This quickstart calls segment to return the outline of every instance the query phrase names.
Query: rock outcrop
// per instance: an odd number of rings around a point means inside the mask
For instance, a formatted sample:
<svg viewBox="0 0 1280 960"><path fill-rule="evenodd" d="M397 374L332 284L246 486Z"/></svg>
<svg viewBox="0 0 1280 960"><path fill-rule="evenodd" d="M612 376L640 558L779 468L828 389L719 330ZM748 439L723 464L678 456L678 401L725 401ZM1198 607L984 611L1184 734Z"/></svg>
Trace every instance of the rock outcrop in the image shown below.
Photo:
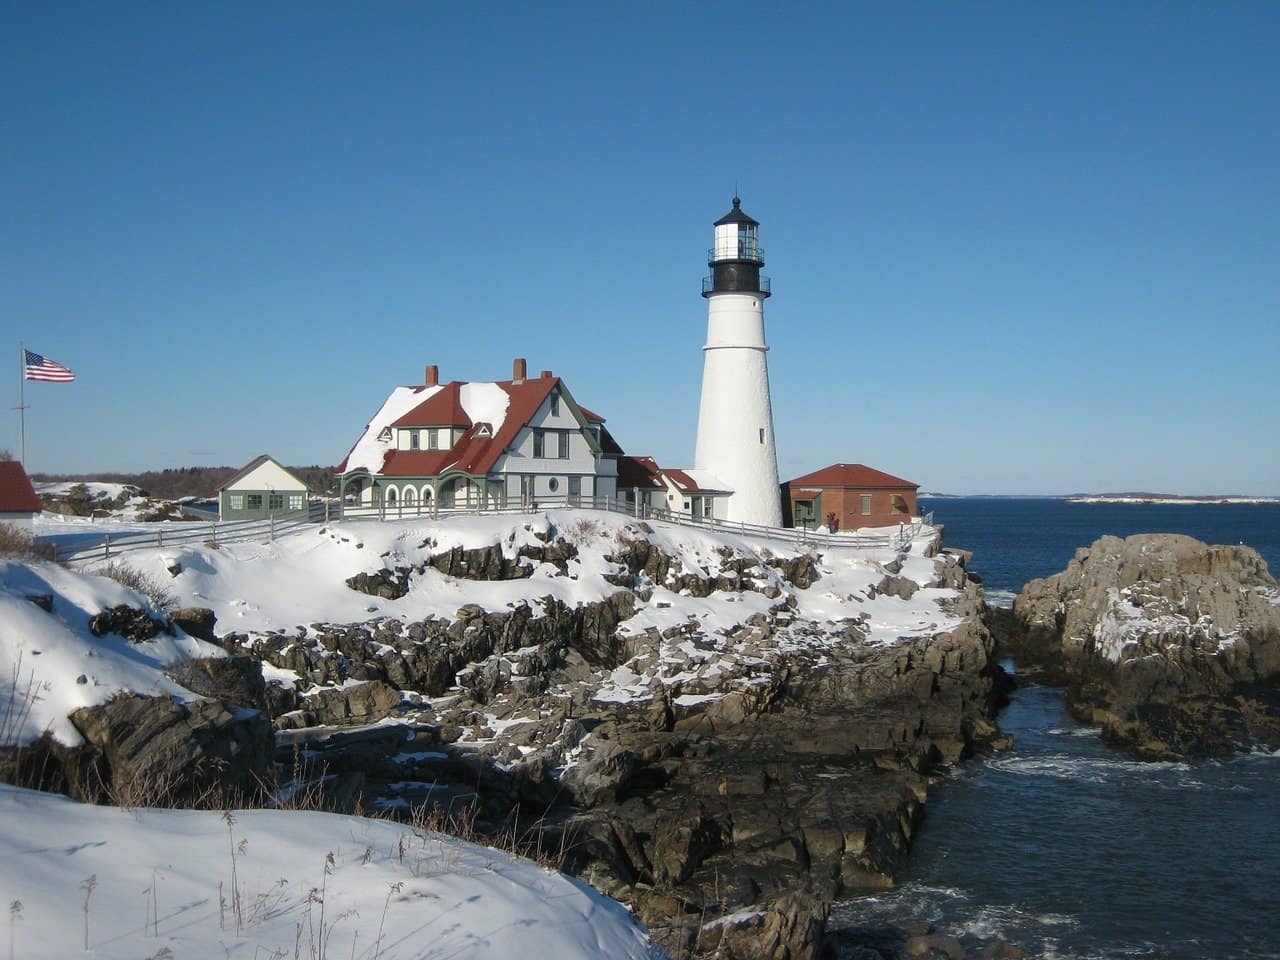
<svg viewBox="0 0 1280 960"><path fill-rule="evenodd" d="M1257 552L1245 546L1210 546L1183 535L1151 534L1126 538L1104 537L1078 552L1063 573L1027 584L1015 602L1010 633L1001 641L1019 660L1043 671L1048 681L1065 683L1071 708L1083 720L1101 727L1106 737L1148 759L1223 755L1259 742L1280 747L1280 588Z"/></svg>

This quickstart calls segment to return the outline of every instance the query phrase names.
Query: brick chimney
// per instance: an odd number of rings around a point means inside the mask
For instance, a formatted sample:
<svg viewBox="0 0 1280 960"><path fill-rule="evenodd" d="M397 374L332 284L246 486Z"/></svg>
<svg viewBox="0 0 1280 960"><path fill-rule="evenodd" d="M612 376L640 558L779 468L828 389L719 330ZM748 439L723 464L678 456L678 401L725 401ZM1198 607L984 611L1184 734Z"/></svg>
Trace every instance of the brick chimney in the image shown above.
<svg viewBox="0 0 1280 960"><path fill-rule="evenodd" d="M525 358L515 358L513 362L513 367L512 380L513 384L521 384L527 379L527 363Z"/></svg>
<svg viewBox="0 0 1280 960"><path fill-rule="evenodd" d="M438 366L434 364L425 366L425 386L437 386L439 381L438 376Z"/></svg>
<svg viewBox="0 0 1280 960"><path fill-rule="evenodd" d="M542 370L539 376L543 379L550 379L554 376L551 370Z"/></svg>

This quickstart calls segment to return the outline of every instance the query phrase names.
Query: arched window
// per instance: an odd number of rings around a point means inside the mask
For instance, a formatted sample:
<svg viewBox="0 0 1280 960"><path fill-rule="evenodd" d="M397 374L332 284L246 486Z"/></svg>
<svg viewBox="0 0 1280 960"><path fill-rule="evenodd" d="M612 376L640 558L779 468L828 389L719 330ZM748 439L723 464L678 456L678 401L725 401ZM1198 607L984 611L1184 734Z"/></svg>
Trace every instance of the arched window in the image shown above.
<svg viewBox="0 0 1280 960"><path fill-rule="evenodd" d="M395 504L397 501L397 494L398 496L397 488L393 486L386 487L384 498L386 503L391 504Z"/></svg>

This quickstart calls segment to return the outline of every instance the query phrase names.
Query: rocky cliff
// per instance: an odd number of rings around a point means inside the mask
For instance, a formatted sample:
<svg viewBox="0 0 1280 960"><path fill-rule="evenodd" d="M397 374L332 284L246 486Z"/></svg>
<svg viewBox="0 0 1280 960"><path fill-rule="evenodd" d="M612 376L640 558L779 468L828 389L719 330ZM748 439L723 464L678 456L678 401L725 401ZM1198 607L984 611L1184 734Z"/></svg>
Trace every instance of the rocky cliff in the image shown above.
<svg viewBox="0 0 1280 960"><path fill-rule="evenodd" d="M1067 684L1070 707L1085 721L1101 727L1108 738L1149 759L1221 755L1259 743L1280 747L1280 589L1257 552L1245 546L1210 546L1183 535L1153 534L1126 538L1104 537L1078 552L1063 573L1027 584L1015 602L1007 646L1018 659L1046 671L1049 679Z"/></svg>

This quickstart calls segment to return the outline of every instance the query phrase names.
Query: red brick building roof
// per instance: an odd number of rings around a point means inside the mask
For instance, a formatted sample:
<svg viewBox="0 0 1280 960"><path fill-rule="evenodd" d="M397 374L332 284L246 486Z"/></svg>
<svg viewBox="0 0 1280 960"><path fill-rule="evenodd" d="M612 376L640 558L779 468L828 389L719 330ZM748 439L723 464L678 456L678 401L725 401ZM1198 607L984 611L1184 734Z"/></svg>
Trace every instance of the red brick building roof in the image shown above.
<svg viewBox="0 0 1280 960"><path fill-rule="evenodd" d="M36 493L20 461L0 461L0 513L18 513L39 512L43 510L43 505Z"/></svg>
<svg viewBox="0 0 1280 960"><path fill-rule="evenodd" d="M792 488L800 486L866 488L885 489L918 489L919 484L914 483L861 464L835 464L789 481Z"/></svg>

